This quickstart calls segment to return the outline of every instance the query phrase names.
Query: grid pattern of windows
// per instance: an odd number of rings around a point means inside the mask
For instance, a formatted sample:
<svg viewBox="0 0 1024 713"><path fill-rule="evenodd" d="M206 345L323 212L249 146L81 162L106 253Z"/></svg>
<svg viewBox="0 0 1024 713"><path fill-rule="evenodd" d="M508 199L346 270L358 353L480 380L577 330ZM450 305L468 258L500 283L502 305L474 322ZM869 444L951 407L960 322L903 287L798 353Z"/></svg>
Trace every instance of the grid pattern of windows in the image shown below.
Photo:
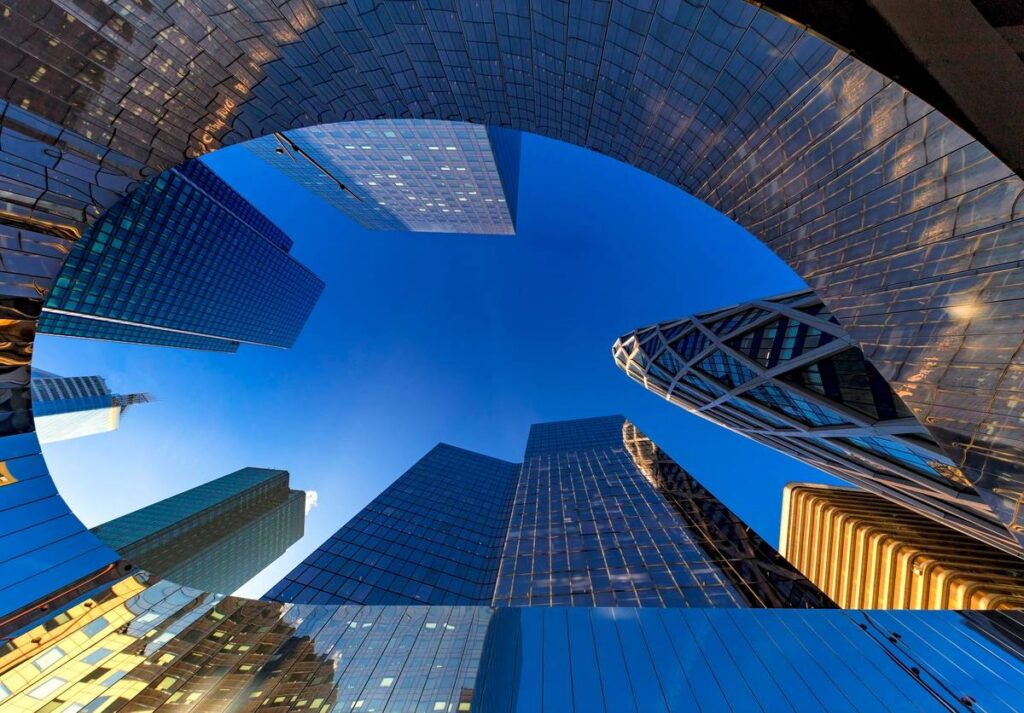
<svg viewBox="0 0 1024 713"><path fill-rule="evenodd" d="M707 322L707 326L717 335L726 335L734 332L742 327L763 317L768 314L765 310L758 308L751 307L737 312L724 318L715 320L711 320Z"/></svg>
<svg viewBox="0 0 1024 713"><path fill-rule="evenodd" d="M519 465L442 444L434 448L268 592L267 598L299 603L428 604L482 604L491 600Z"/></svg>
<svg viewBox="0 0 1024 713"><path fill-rule="evenodd" d="M658 476L653 459L654 445L621 416L534 425L517 487L494 599L495 606L808 606L831 606L829 600L793 569L785 583L757 581L760 564L786 570L779 554L755 535L756 543L738 527L725 532L715 523L735 517L677 466L672 484ZM751 543L747 552L740 553L737 541Z"/></svg>
<svg viewBox="0 0 1024 713"><path fill-rule="evenodd" d="M985 710L1009 713L1018 709L1023 690L1020 616L983 612L894 612L596 608L592 609L499 609L493 617L482 656L474 710L501 713L536 711L567 713L667 713L671 711L767 711Z"/></svg>
<svg viewBox="0 0 1024 713"><path fill-rule="evenodd" d="M152 329L146 326L92 319L84 315L49 312L42 312L37 326L40 332L76 338L93 339L116 342L143 344L206 351L230 353L236 352L240 345L238 341L165 330Z"/></svg>
<svg viewBox="0 0 1024 713"><path fill-rule="evenodd" d="M818 328L788 317L783 316L727 341L728 345L754 359L764 366L770 368L832 341L834 336Z"/></svg>
<svg viewBox="0 0 1024 713"><path fill-rule="evenodd" d="M177 346L176 340L191 348L204 348L213 336L229 342L211 344L217 350L230 352L238 341L290 348L323 290L323 282L286 253L291 244L285 235L207 168L187 164L154 177L108 211L75 243L46 301L39 328L46 333ZM101 319L60 319L67 316ZM189 333L176 336L173 330Z"/></svg>
<svg viewBox="0 0 1024 713"><path fill-rule="evenodd" d="M792 418L805 424L811 426L843 425L849 423L849 419L829 409L809 401L797 394L780 387L773 383L767 383L754 387L744 394L763 405L786 414Z"/></svg>
<svg viewBox="0 0 1024 713"><path fill-rule="evenodd" d="M300 129L247 142L244 147L368 229L402 231L495 234L514 234L518 186L520 133L470 124L435 121L389 119L366 122L347 122Z"/></svg>
<svg viewBox="0 0 1024 713"><path fill-rule="evenodd" d="M676 342L670 342L670 346L686 361L690 361L709 346L710 342L704 334L699 330L695 329L687 333Z"/></svg>
<svg viewBox="0 0 1024 713"><path fill-rule="evenodd" d="M250 711L328 711L466 713L471 709L478 666L492 612L487 606L319 606L278 604L212 595L140 576L123 579L113 585L93 590L87 599L56 614L47 613L30 633L5 642L0 650L7 665L0 667L0 702L6 711L97 711L125 707L135 710Z"/></svg>
<svg viewBox="0 0 1024 713"><path fill-rule="evenodd" d="M720 351L715 350L706 358L697 363L696 367L708 375L712 376L727 387L731 389L741 385L754 378L754 373L738 362L735 358Z"/></svg>
<svg viewBox="0 0 1024 713"><path fill-rule="evenodd" d="M830 606L826 598L793 571L768 583L760 572L763 564L778 572L788 571L776 552L753 534L723 505L678 467L659 481L655 473L670 471L668 456L652 456L654 446L621 416L533 425L521 466L441 444L430 452L268 592L268 600L316 604L430 604L686 606Z"/></svg>
<svg viewBox="0 0 1024 713"><path fill-rule="evenodd" d="M848 337L820 300L812 292L802 291L639 329L617 340L612 351L617 364L634 380L688 410L931 517L953 525L963 532L1010 551L1019 549L955 463L941 454L930 434L913 417L912 412ZM685 364L660 345L675 339L674 350L685 358ZM710 349L697 363L692 359ZM932 491L938 498L920 494Z"/></svg>
<svg viewBox="0 0 1024 713"><path fill-rule="evenodd" d="M943 311L939 302L981 311L976 318L1008 326L1003 338L1015 337L1021 272L1008 257L1019 251L1019 178L985 148L927 104L809 31L742 0L641 3L505 3L496 11L486 3L454 3L439 12L433 3L292 3L246 0L228 4L146 3L143 10L110 3L59 3L36 13L37 2L11 3L4 14L8 60L3 96L5 206L23 218L64 222L53 232L64 234L113 203L140 175L259 132L330 121L404 115L497 121L575 143L631 162L707 200L766 241L798 271L842 301L844 323L877 331L875 360L919 381L900 383L914 393L916 413L930 413L943 447L960 454L972 481L1003 484L998 494L978 484L1007 523L1024 480L1016 468L1024 425L1016 418L1021 396L1005 366L1017 347L990 350L993 339L966 350L960 340L935 338L968 325L962 308ZM23 253L5 241L6 294L27 297L46 289L63 259L55 250ZM7 421L13 431L31 420L14 412ZM959 377L971 383L950 389ZM1007 272L994 282L990 270Z"/></svg>
<svg viewBox="0 0 1024 713"><path fill-rule="evenodd" d="M866 361L859 350L851 348L802 367L785 373L781 378L823 395L836 402L852 408L874 420L883 421L904 418L914 418L908 407L897 397L884 379L872 365Z"/></svg>
<svg viewBox="0 0 1024 713"><path fill-rule="evenodd" d="M184 585L211 591L229 593L241 586L279 556L303 535L305 493L289 490L289 475L286 471L252 468L244 468L97 526L92 530L100 539L123 557L146 570Z"/></svg>
<svg viewBox="0 0 1024 713"><path fill-rule="evenodd" d="M845 439L835 439L842 443L854 446L873 454L936 479L944 479L944 473L943 468L954 468L953 463L944 456L911 448L904 443L890 439L864 436Z"/></svg>

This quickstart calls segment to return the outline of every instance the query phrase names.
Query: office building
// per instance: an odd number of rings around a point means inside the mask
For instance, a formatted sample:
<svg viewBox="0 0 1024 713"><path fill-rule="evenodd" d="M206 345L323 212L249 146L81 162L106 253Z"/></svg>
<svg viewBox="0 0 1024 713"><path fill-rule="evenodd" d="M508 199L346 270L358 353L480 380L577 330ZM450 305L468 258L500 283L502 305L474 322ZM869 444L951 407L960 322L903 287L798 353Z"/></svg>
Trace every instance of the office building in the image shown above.
<svg viewBox="0 0 1024 713"><path fill-rule="evenodd" d="M1018 199L1024 167L1016 107L1024 96L1020 58L1008 44L1016 20L992 3L950 0L926 27L900 3L713 2L507 5L457 4L442 13L422 2L380 5L365 13L353 4L319 5L242 0L213 13L197 5L153 4L126 14L106 5L13 3L0 18L9 51L0 103L3 119L0 311L6 323L5 364L25 366L10 372L8 409L1 414L9 474L0 472L8 560L0 570L0 593L12 608L45 598L53 587L81 578L115 555L89 537L58 496L41 507L37 488L55 492L32 436L28 373L36 318L78 236L143 181L189 158L258 137L324 123L415 118L441 119L532 132L629 163L704 201L750 231L814 289L878 369L1015 539L1024 544L1023 394L1014 355L1020 354L1024 235ZM21 538L60 516L67 529L48 528L50 540ZM594 201L616 201L616 185L595 191ZM624 234L624 251L650 247ZM671 265L670 255L650 254L651 266ZM659 279L647 271L621 280ZM943 41L931 41L930 29L944 30Z"/></svg>
<svg viewBox="0 0 1024 713"><path fill-rule="evenodd" d="M35 369L31 383L33 412L37 434L42 444L112 431L116 430L124 413L133 405L151 402L151 397L146 393L115 394L110 391L104 379L98 376L62 377Z"/></svg>
<svg viewBox="0 0 1024 713"><path fill-rule="evenodd" d="M323 281L289 255L292 240L201 162L193 161L152 178L102 216L76 241L46 300L38 331L56 335L216 351L236 351L240 343L288 348L294 343L323 290Z"/></svg>
<svg viewBox="0 0 1024 713"><path fill-rule="evenodd" d="M616 364L632 379L689 412L769 446L1008 552L1020 552L1015 540L961 470L944 452L813 293L802 291L747 303L635 330L617 340L612 349Z"/></svg>
<svg viewBox="0 0 1024 713"><path fill-rule="evenodd" d="M438 445L266 594L271 600L317 604L492 604L496 606L635 606L828 607L834 604L721 503L622 416L538 424L531 428L523 464L514 464L444 445Z"/></svg>
<svg viewBox="0 0 1024 713"><path fill-rule="evenodd" d="M344 122L282 132L245 143L244 147L368 230L493 234L514 234L518 192L520 132L474 124L390 118L386 120Z"/></svg>
<svg viewBox="0 0 1024 713"><path fill-rule="evenodd" d="M290 489L288 471L254 468L244 468L97 526L92 531L123 558L149 572L187 586L212 592L231 593L261 571L304 534L305 492Z"/></svg>
<svg viewBox="0 0 1024 713"><path fill-rule="evenodd" d="M981 543L937 522L911 512L897 504L862 490L813 484L791 483L784 490L779 551L844 609L1024 609L1024 560Z"/></svg>
<svg viewBox="0 0 1024 713"><path fill-rule="evenodd" d="M953 0L926 17L897 2L805 3L737 0L639 3L457 3L440 11L431 3L323 4L242 0L229 4L135 3L128 13L106 3L11 2L0 16L6 42L2 108L0 289L7 393L0 419L4 458L0 490L2 626L59 630L68 611L50 596L114 568L116 556L78 523L49 478L32 429L28 376L36 318L76 236L142 180L189 158L244 139L323 122L424 116L496 124L569 142L634 165L711 204L765 243L826 299L836 316L995 513L1024 541L1020 355L1022 300L1020 110L1024 80L1014 43L1021 21L1001 3ZM1022 697L1019 617L1008 613L787 611L518 608L491 624L493 647L478 681L479 709L509 707L600 711L659 710L690 690L707 709L771 710L827 707L1016 710ZM1 698L34 694L23 708L72 708L46 697L62 685L34 636L10 654L29 657ZM177 632L145 617L137 618L151 656L138 675L162 670L160 647ZM94 708L120 706L127 662L99 674ZM212 628L188 634L212 648L231 609L204 608L205 596L195 610ZM232 670L213 665L194 672L206 692L188 705L200 710ZM672 279L672 260L652 253L650 273L620 275L622 281ZM330 606L299 605L280 609L307 622ZM324 639L321 650L348 654L338 639ZM354 618L342 636L374 628ZM614 184L593 199L616 200ZM622 249L645 249L626 234ZM598 692L612 701L574 698Z"/></svg>
<svg viewBox="0 0 1024 713"><path fill-rule="evenodd" d="M222 713L245 711L362 711L380 713L509 713L540 710L573 713L666 713L679 710L956 710L1015 711L1024 693L1024 618L1013 612L787 610L607 607L382 606L283 604L212 595L136 575L99 586L58 611L44 611L0 646L0 710L19 711L183 710Z"/></svg>

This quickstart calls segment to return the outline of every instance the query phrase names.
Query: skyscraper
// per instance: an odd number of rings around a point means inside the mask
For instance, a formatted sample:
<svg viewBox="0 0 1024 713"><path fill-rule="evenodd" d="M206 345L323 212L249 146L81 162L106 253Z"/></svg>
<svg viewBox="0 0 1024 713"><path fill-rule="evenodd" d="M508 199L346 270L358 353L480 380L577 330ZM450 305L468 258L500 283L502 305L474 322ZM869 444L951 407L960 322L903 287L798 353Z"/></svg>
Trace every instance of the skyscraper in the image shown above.
<svg viewBox="0 0 1024 713"><path fill-rule="evenodd" d="M813 484L791 483L784 490L779 551L843 608L881 609L896 608L929 609L1024 609L1024 559L997 550L892 502L862 490Z"/></svg>
<svg viewBox="0 0 1024 713"><path fill-rule="evenodd" d="M243 144L248 150L369 230L498 234L514 234L518 191L520 132L471 124L439 121L389 119L385 120L335 123L274 134Z"/></svg>
<svg viewBox="0 0 1024 713"><path fill-rule="evenodd" d="M76 337L229 352L246 343L287 348L293 344L322 292L323 282L288 254L293 243L280 229L199 161L192 161L153 178L104 214L74 245L44 305L39 322L40 332Z"/></svg>
<svg viewBox="0 0 1024 713"><path fill-rule="evenodd" d="M492 604L496 606L650 606L829 607L833 603L722 504L623 417L617 416L534 425L530 433L523 464L514 464L444 445L437 446L267 593L269 599L302 603L421 604Z"/></svg>
<svg viewBox="0 0 1024 713"><path fill-rule="evenodd" d="M92 530L100 539L124 558L148 571L183 585L214 592L231 593L256 575L302 536L304 528L305 492L289 489L288 471L253 468L244 468L97 526Z"/></svg>
<svg viewBox="0 0 1024 713"><path fill-rule="evenodd" d="M1009 552L1021 552L1014 538L959 469L946 455L813 293L802 291L747 303L635 330L617 340L612 350L616 363L629 377L689 412L769 446Z"/></svg>
<svg viewBox="0 0 1024 713"><path fill-rule="evenodd" d="M146 393L112 394L101 376L62 377L35 369L31 383L33 412L37 434L41 443L49 443L116 430L123 414L133 405L151 401L151 397Z"/></svg>

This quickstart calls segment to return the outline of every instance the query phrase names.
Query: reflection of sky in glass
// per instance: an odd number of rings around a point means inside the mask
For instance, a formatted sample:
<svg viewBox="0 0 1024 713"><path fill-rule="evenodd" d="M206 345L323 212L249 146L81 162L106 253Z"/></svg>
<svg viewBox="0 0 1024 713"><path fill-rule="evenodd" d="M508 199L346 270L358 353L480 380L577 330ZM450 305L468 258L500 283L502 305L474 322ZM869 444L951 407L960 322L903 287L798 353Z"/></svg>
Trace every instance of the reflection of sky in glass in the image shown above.
<svg viewBox="0 0 1024 713"><path fill-rule="evenodd" d="M519 133L472 124L436 121L387 119L374 121L336 123L290 131L245 143L245 148L368 230L397 230L483 234L511 234L515 232L515 196L518 190Z"/></svg>
<svg viewBox="0 0 1024 713"><path fill-rule="evenodd" d="M159 400L123 422L120 433L47 446L47 460L64 495L90 526L244 466L289 469L293 488L318 491L320 505L307 516L306 536L245 592L259 597L439 441L518 461L531 423L605 413L625 413L770 542L777 539L782 486L791 479L834 482L816 471L685 414L640 389L615 369L608 350L615 336L636 325L800 287L800 282L764 247L726 219L667 184L596 154L529 135L523 141L517 238L485 242L474 236L367 232L239 148L212 155L208 162L295 240L292 254L328 284L296 345L289 350L246 348L231 356L39 336L36 363L59 373L94 373L106 376L112 388L148 391ZM674 266L671 280L652 270L652 254ZM594 200L615 186L615 200Z"/></svg>

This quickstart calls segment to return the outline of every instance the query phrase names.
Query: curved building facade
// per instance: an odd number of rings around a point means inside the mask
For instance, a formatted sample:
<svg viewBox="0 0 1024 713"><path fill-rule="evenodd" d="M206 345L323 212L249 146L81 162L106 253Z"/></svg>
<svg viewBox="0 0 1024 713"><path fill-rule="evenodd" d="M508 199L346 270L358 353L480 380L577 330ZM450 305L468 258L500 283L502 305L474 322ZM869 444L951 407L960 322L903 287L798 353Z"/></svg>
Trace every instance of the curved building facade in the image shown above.
<svg viewBox="0 0 1024 713"><path fill-rule="evenodd" d="M1016 540L989 509L984 499L857 347L818 297L806 290L737 305L636 330L616 341L612 350L617 365L638 383L690 412L796 458L1010 552L1021 554Z"/></svg>
<svg viewBox="0 0 1024 713"><path fill-rule="evenodd" d="M951 119L889 77L903 75L902 65L876 71L806 27L739 0L719 2L453 4L443 10L430 3L221 2L112 4L88 0L12 0L0 17L0 329L4 337L0 411L0 628L16 632L64 627L70 607L105 596L112 580L124 581L127 565L83 527L55 490L34 433L29 382L35 323L73 244L86 227L147 178L210 150L272 133L330 122L385 118L434 118L530 131L596 150L658 176L725 213L753 233L800 274L1001 522L1020 540L1024 522L1024 424L1020 418L1024 231L1021 178L986 146L1000 149L982 123ZM932 619L972 651L982 646L985 675L949 667L923 625L882 664L924 700L985 700L1012 710L1004 682L1020 682L1018 660L977 643L976 631L1012 631L1009 618L979 622L950 614ZM212 629L235 612L187 605L211 630L185 635L188 623L154 635L153 647L182 635L211 654L235 655ZM65 684L113 686L132 668L128 662L89 678L42 677L26 694L26 707L53 700ZM907 75L928 99L933 72L947 71L909 48ZM534 613L502 630L519 643L546 637ZM1019 67L979 53L982 79L1019 74ZM14 658L49 655L24 672L47 671L56 659L30 637ZM554 635L543 681L558 681L565 640ZM963 24L950 14L932 18L952 47ZM625 619L615 636L638 645L644 629ZM741 658L769 657L738 630ZM315 606L302 621L310 628L334 614ZM987 92L988 106L1009 106L1015 93ZM202 668L211 688L235 669ZM648 668L629 669L651 684L661 657ZM943 106L956 117L957 94L945 91ZM862 36L892 38L868 22ZM182 700L205 710L215 710L190 693ZM361 631L365 622L343 618L339 626ZM906 676L927 659L926 677ZM266 705L291 705L291 691ZM452 694L440 709L462 709ZM749 622L752 627L773 626L771 617ZM860 688L870 696L877 681L866 680ZM178 680L153 682L161 693ZM705 625L686 617L689 632ZM130 655L149 654L141 641ZM544 674L529 666L514 675ZM966 12L972 3L950 0Z"/></svg>
<svg viewBox="0 0 1024 713"><path fill-rule="evenodd" d="M1024 427L1018 413L1024 369L1014 358L1022 346L1021 178L977 140L919 97L809 30L741 0L679 4L666 0L638 8L623 2L594 5L459 5L443 13L419 3L377 6L364 12L351 5L288 4L251 0L233 5L122 9L95 3L52 4L20 1L0 18L9 45L2 93L4 260L9 295L35 300L49 293L74 236L145 177L221 146L272 133L329 122L410 117L464 121L530 131L583 146L634 165L689 192L748 228L809 283L872 363L1019 540L1024 522ZM927 74L927 66L907 60L908 73ZM1014 54L1005 74L1021 69Z"/></svg>

